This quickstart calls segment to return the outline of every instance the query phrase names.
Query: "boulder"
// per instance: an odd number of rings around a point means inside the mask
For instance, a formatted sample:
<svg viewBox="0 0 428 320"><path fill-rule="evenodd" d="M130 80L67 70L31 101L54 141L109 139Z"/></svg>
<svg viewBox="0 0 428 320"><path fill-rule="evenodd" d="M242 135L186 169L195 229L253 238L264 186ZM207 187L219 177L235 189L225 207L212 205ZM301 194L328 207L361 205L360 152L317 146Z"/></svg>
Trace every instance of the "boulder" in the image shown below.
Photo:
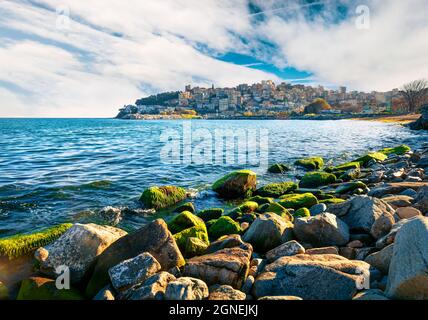
<svg viewBox="0 0 428 320"><path fill-rule="evenodd" d="M265 197L257 195L247 199L250 201L256 202L260 206L264 204L269 204L274 202L274 199L271 197Z"/></svg>
<svg viewBox="0 0 428 320"><path fill-rule="evenodd" d="M208 286L202 280L194 278L188 277L181 277L174 281L169 282L166 289L164 297L165 300L202 300L208 297L209 293Z"/></svg>
<svg viewBox="0 0 428 320"><path fill-rule="evenodd" d="M191 211L183 211L174 217L172 219L167 225L172 234L175 234L180 232L184 230L195 226L199 226L203 228L205 228L205 224L203 220L190 212Z"/></svg>
<svg viewBox="0 0 428 320"><path fill-rule="evenodd" d="M281 205L285 208L289 208L297 210L303 207L309 208L316 204L318 204L318 199L311 193L303 193L301 194L292 194L281 196L280 199L279 204Z"/></svg>
<svg viewBox="0 0 428 320"><path fill-rule="evenodd" d="M267 265L263 273L258 276L253 287L253 295L256 297L289 295L301 297L305 300L351 300L360 288L368 275L370 266L366 263L361 261L352 261L337 255L313 255L301 254L296 256L286 257L282 257L271 264Z"/></svg>
<svg viewBox="0 0 428 320"><path fill-rule="evenodd" d="M174 209L174 212L181 213L179 212L187 211L193 213L197 212L196 211L194 204L192 202L188 202L181 205Z"/></svg>
<svg viewBox="0 0 428 320"><path fill-rule="evenodd" d="M99 216L110 225L115 226L121 222L122 218L122 211L120 208L116 208L111 206L107 206L107 207L102 208L98 213Z"/></svg>
<svg viewBox="0 0 428 320"><path fill-rule="evenodd" d="M366 155L355 160L353 161L355 162L359 162L362 166L366 166L371 162L382 162L384 161L389 157L383 153L379 152L374 152Z"/></svg>
<svg viewBox="0 0 428 320"><path fill-rule="evenodd" d="M163 300L165 293L167 287L169 283L176 280L176 277L171 274L167 272L162 271L148 278L141 286L136 288L129 294L127 299L132 300Z"/></svg>
<svg viewBox="0 0 428 320"><path fill-rule="evenodd" d="M314 205L311 207L310 208L310 214L313 216L320 214L327 211L327 205L323 203L319 203L319 204Z"/></svg>
<svg viewBox="0 0 428 320"><path fill-rule="evenodd" d="M234 234L230 235L229 235L221 237L217 240L211 243L208 248L207 247L206 253L213 253L222 249L228 248L239 247L242 249L250 249L249 244L243 242L240 235Z"/></svg>
<svg viewBox="0 0 428 320"><path fill-rule="evenodd" d="M387 204L379 199L366 196L356 196L345 202L334 205L330 205L328 209L331 213L336 215L348 225L351 231L369 233L376 220L384 214L394 215L394 210Z"/></svg>
<svg viewBox="0 0 428 320"><path fill-rule="evenodd" d="M148 208L152 208L157 210L169 207L187 198L187 194L184 188L173 186L155 186L147 189L141 194L140 201Z"/></svg>
<svg viewBox="0 0 428 320"><path fill-rule="evenodd" d="M208 231L209 235L214 239L218 239L220 237L225 235L236 234L240 233L241 231L240 225L231 218L227 216L224 216L218 219L217 219L215 223L211 226L210 227Z"/></svg>
<svg viewBox="0 0 428 320"><path fill-rule="evenodd" d="M251 248L245 250L238 247L222 249L213 253L200 256L189 259L183 269L183 275L204 280L208 285L221 284L230 285L235 288L241 288L248 274L250 264L250 260L252 252Z"/></svg>
<svg viewBox="0 0 428 320"><path fill-rule="evenodd" d="M334 215L329 213L323 213L314 217L300 218L295 220L294 225L294 233L297 239L305 243L309 243L316 247L329 246L338 246L347 244L349 241L349 228L343 221Z"/></svg>
<svg viewBox="0 0 428 320"><path fill-rule="evenodd" d="M260 216L252 223L250 227L245 233L243 237L243 241L250 243L254 248L258 252L264 253L278 246L282 243L291 240L291 231L293 227L292 223L281 217L273 213L267 213Z"/></svg>
<svg viewBox="0 0 428 320"><path fill-rule="evenodd" d="M324 162L322 158L320 157L309 157L311 158L306 158L297 160L295 163L296 166L302 167L308 170L317 170L321 169L324 165Z"/></svg>
<svg viewBox="0 0 428 320"><path fill-rule="evenodd" d="M288 165L284 164L273 164L268 168L268 172L270 173L279 174L286 173L284 172L290 171L290 167Z"/></svg>
<svg viewBox="0 0 428 320"><path fill-rule="evenodd" d="M396 196L391 196L382 198L383 201L389 204L392 208L407 207L412 205L413 198L408 196L402 195L394 195Z"/></svg>
<svg viewBox="0 0 428 320"><path fill-rule="evenodd" d="M270 197L277 198L281 196L291 192L297 189L298 187L297 183L291 182L283 182L279 183L274 183L268 184L256 190L256 194L263 197Z"/></svg>
<svg viewBox="0 0 428 320"><path fill-rule="evenodd" d="M230 199L237 198L245 198L250 196L256 188L257 178L256 173L250 170L240 170L228 174L215 182L212 186L213 191L214 191L224 198Z"/></svg>
<svg viewBox="0 0 428 320"><path fill-rule="evenodd" d="M394 243L396 235L403 225L407 223L413 219L403 219L393 225L389 233L382 237L376 240L376 247L377 249L381 249L393 243Z"/></svg>
<svg viewBox="0 0 428 320"><path fill-rule="evenodd" d="M160 270L161 266L157 260L148 252L144 252L133 258L123 261L117 265L110 268L108 272L109 272L110 279L113 286L117 291L125 291L135 286L140 284Z"/></svg>
<svg viewBox="0 0 428 320"><path fill-rule="evenodd" d="M208 246L208 244L202 240L198 238L194 237L189 237L187 239L184 251L186 257L191 257L204 254Z"/></svg>
<svg viewBox="0 0 428 320"><path fill-rule="evenodd" d="M224 213L224 209L220 208L212 208L208 209L202 210L197 213L197 216L204 220L205 221L207 221L220 218L223 214Z"/></svg>
<svg viewBox="0 0 428 320"><path fill-rule="evenodd" d="M391 195L398 194L410 188L416 191L423 187L428 187L428 182L392 182L383 185L377 188L372 189L368 194L368 195L373 197L380 198L384 197L386 195Z"/></svg>
<svg viewBox="0 0 428 320"><path fill-rule="evenodd" d="M328 254L339 255L339 252L338 247L332 246L328 247L323 247L317 248L307 249L305 253L308 254L315 255L324 254Z"/></svg>
<svg viewBox="0 0 428 320"><path fill-rule="evenodd" d="M138 230L119 239L107 248L97 259L92 276L87 287L86 292L89 297L93 297L100 289L106 285L109 279L108 270L112 267L123 261L136 256L144 252L149 252L160 264L163 270L165 271L177 266L181 268L185 263L184 259L172 235L168 229L166 224L162 219L158 219L144 226Z"/></svg>
<svg viewBox="0 0 428 320"><path fill-rule="evenodd" d="M384 274L388 274L391 260L393 253L393 249L394 245L392 244L384 248L380 251L373 253L369 255L365 258L365 262L369 263L372 267L376 268Z"/></svg>
<svg viewBox="0 0 428 320"><path fill-rule="evenodd" d="M364 183L360 181L352 181L354 182L349 182L341 184L336 188L335 193L338 194L343 194L350 193L360 188L362 189L366 189L367 187L368 186Z"/></svg>
<svg viewBox="0 0 428 320"><path fill-rule="evenodd" d="M97 257L114 242L128 233L120 229L108 226L102 226L94 224L75 224L54 242L44 247L38 249L35 254L36 259L40 262L40 270L44 273L51 276L56 276L56 268L60 266L67 266L70 270L70 279L71 283L76 283L81 281L87 273Z"/></svg>
<svg viewBox="0 0 428 320"><path fill-rule="evenodd" d="M413 206L418 209L425 215L428 211L428 186L425 186L420 188L414 200L414 204Z"/></svg>
<svg viewBox="0 0 428 320"><path fill-rule="evenodd" d="M282 217L291 222L293 221L293 217L288 210L278 203L277 202L273 202L273 203L267 205L267 206L263 211L263 213L274 213Z"/></svg>
<svg viewBox="0 0 428 320"><path fill-rule="evenodd" d="M311 215L311 213L309 209L305 208L300 208L293 213L293 217L296 218L301 218L310 217Z"/></svg>
<svg viewBox="0 0 428 320"><path fill-rule="evenodd" d="M293 256L293 255L305 253L305 250L303 246L293 239L292 241L287 242L271 250L266 253L266 257L268 261L272 262L281 257L286 256Z"/></svg>
<svg viewBox="0 0 428 320"><path fill-rule="evenodd" d="M391 229L395 222L395 220L393 216L389 213L383 213L380 217L376 219L371 228L370 233L373 237L374 239L378 239L384 236L389 233Z"/></svg>
<svg viewBox="0 0 428 320"><path fill-rule="evenodd" d="M411 207L402 207L404 208L399 208L396 210L396 214L402 219L407 219L418 216L422 216L422 215L421 211L415 208Z"/></svg>
<svg viewBox="0 0 428 320"><path fill-rule="evenodd" d="M397 234L394 245L393 255L390 263L386 295L395 299L424 300L428 300L428 218L424 217L418 217L412 219L401 227Z"/></svg>
<svg viewBox="0 0 428 320"><path fill-rule="evenodd" d="M245 300L246 298L246 294L240 291L235 289L228 285L216 285L210 288L210 293L208 299L209 300Z"/></svg>
<svg viewBox="0 0 428 320"><path fill-rule="evenodd" d="M422 115L421 116L418 120L414 122L409 125L410 129L415 130L428 130L428 106L426 105L421 107L421 111Z"/></svg>
<svg viewBox="0 0 428 320"><path fill-rule="evenodd" d="M241 291L245 293L246 294L250 294L255 280L253 276L251 275L249 275L245 281L242 287L241 286Z"/></svg>
<svg viewBox="0 0 428 320"><path fill-rule="evenodd" d="M83 296L75 289L71 288L67 290L62 290L58 289L55 283L55 280L39 277L31 277L22 281L20 288L18 293L17 300L83 300Z"/></svg>
<svg viewBox="0 0 428 320"><path fill-rule="evenodd" d="M306 173L302 178L299 184L299 187L304 188L316 188L334 183L336 182L336 176L332 174L324 172L309 172L311 173Z"/></svg>

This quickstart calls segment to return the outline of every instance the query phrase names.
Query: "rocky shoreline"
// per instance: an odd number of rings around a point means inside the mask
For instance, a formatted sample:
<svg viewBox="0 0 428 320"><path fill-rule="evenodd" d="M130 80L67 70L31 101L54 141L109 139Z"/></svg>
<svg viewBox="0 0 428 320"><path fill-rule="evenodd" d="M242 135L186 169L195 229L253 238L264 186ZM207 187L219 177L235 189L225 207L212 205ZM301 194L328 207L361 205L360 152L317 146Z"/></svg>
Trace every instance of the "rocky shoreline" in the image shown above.
<svg viewBox="0 0 428 320"><path fill-rule="evenodd" d="M287 181L258 186L256 174L248 169L232 172L213 183L212 188L221 198L241 201L237 207L227 212L220 208L198 210L189 199L187 190L177 186L161 186L149 188L142 193L140 200L145 209L151 208L153 212L170 207L176 213L165 219L158 219L131 233L112 226L92 224L64 224L36 233L0 239L0 299L35 300L204 300L386 300L393 299L428 300L428 174L424 173L428 165L428 145L422 145L414 151L403 145L368 153L348 163L338 163L333 167L325 167L323 159L318 157L302 159L293 164L273 164L268 171L279 175L289 170L292 165L304 168L307 172L298 183ZM68 269L71 288L58 289L58 282ZM103 211L116 219L123 213L117 208L107 208Z"/></svg>

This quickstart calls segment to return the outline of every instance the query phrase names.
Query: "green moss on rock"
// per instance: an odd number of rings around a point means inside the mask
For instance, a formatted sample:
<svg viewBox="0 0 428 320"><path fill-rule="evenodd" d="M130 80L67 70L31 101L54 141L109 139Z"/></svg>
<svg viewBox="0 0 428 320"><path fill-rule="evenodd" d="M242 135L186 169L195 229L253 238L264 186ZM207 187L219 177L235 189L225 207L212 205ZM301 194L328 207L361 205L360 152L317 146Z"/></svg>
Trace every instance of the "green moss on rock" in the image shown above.
<svg viewBox="0 0 428 320"><path fill-rule="evenodd" d="M183 211L173 218L167 225L172 234L174 234L194 226L205 226L203 220L195 215L188 211Z"/></svg>
<svg viewBox="0 0 428 320"><path fill-rule="evenodd" d="M301 208L297 210L293 214L295 218L299 218L310 217L311 213L310 215L310 210L306 208Z"/></svg>
<svg viewBox="0 0 428 320"><path fill-rule="evenodd" d="M249 213L254 212L257 210L259 206L257 202L251 201L247 201L245 202L239 206L239 210L243 213Z"/></svg>
<svg viewBox="0 0 428 320"><path fill-rule="evenodd" d="M269 213L274 213L292 222L293 222L293 217L287 209L285 208L280 204L276 202L274 202L268 206L264 212Z"/></svg>
<svg viewBox="0 0 428 320"><path fill-rule="evenodd" d="M161 209L169 207L185 199L187 196L185 189L180 187L172 186L161 186L159 187L151 187L145 190L141 196L140 200L147 208Z"/></svg>
<svg viewBox="0 0 428 320"><path fill-rule="evenodd" d="M192 213L195 213L195 207L193 203L191 202L187 202L177 207L174 211L180 213L178 212L188 211Z"/></svg>
<svg viewBox="0 0 428 320"><path fill-rule="evenodd" d="M197 213L197 216L201 218L205 221L207 221L220 218L223 214L224 213L224 209L220 208L212 208L208 209L202 210Z"/></svg>
<svg viewBox="0 0 428 320"><path fill-rule="evenodd" d="M283 206L285 208L291 208L296 210L301 208L304 207L309 208L314 205L318 203L318 199L311 193L306 193L302 194L295 194L285 195L280 198L279 204Z"/></svg>
<svg viewBox="0 0 428 320"><path fill-rule="evenodd" d="M270 197L255 196L250 198L249 197L248 201L253 201L259 204L259 206L265 204L269 204L275 201L274 200L274 199Z"/></svg>
<svg viewBox="0 0 428 320"><path fill-rule="evenodd" d="M71 289L63 290L57 289L55 281L50 279L38 277L34 277L27 279L23 280L16 300L83 300L82 295L76 290L72 288Z"/></svg>
<svg viewBox="0 0 428 320"><path fill-rule="evenodd" d="M298 188L297 184L293 182L284 182L280 183L274 183L268 184L258 189L257 188L256 194L263 197L270 197L277 198L285 194L292 192Z"/></svg>
<svg viewBox="0 0 428 320"><path fill-rule="evenodd" d="M336 166L326 168L325 171L331 173L335 172L336 171L346 171L350 169L360 169L360 162L353 161L355 162L350 162Z"/></svg>
<svg viewBox="0 0 428 320"><path fill-rule="evenodd" d="M220 218L209 228L209 234L213 239L217 239L220 237L225 235L236 234L240 233L241 231L240 225L231 218L227 216L224 216Z"/></svg>
<svg viewBox="0 0 428 320"><path fill-rule="evenodd" d="M335 192L338 194L343 194L351 192L359 188L363 189L367 188L366 184L360 181L354 181L356 182L351 182L343 184L338 187L337 187Z"/></svg>
<svg viewBox="0 0 428 320"><path fill-rule="evenodd" d="M199 226L194 226L190 228L183 230L178 233L174 234L173 236L178 246L182 252L185 252L186 248L187 239L192 237L197 238L202 241L209 245L209 242L208 233L205 225L197 225Z"/></svg>
<svg viewBox="0 0 428 320"><path fill-rule="evenodd" d="M319 203L330 204L337 204L345 202L346 200L339 198L332 198L328 199L320 200Z"/></svg>
<svg viewBox="0 0 428 320"><path fill-rule="evenodd" d="M324 172L312 172L305 174L302 178L299 184L300 187L305 188L316 188L322 186L328 185L334 183L336 180L336 176L332 174Z"/></svg>
<svg viewBox="0 0 428 320"><path fill-rule="evenodd" d="M228 174L215 182L212 186L212 190L219 194L221 196L228 199L242 198L246 198L250 197L255 189L256 189L257 177L256 173L250 170L240 170Z"/></svg>
<svg viewBox="0 0 428 320"><path fill-rule="evenodd" d="M366 166L369 162L373 160L378 162L382 162L386 160L388 157L386 154L378 152L374 152L366 155L355 160L355 162L359 162L362 164L360 165Z"/></svg>
<svg viewBox="0 0 428 320"><path fill-rule="evenodd" d="M308 170L317 170L321 169L324 165L324 162L322 158L320 157L309 157L311 158L306 158L297 160L295 163L296 166L302 167Z"/></svg>
<svg viewBox="0 0 428 320"><path fill-rule="evenodd" d="M73 225L69 223L65 223L36 232L29 234L19 234L1 239L0 240L0 256L3 255L8 257L11 259L27 254L56 240L66 231Z"/></svg>
<svg viewBox="0 0 428 320"><path fill-rule="evenodd" d="M208 246L208 244L202 240L198 238L194 237L190 237L186 239L186 244L184 253L187 258L190 258L195 256L202 255L204 254Z"/></svg>
<svg viewBox="0 0 428 320"><path fill-rule="evenodd" d="M269 173L280 174L284 173L291 170L290 169L286 164L273 164L268 169L268 171Z"/></svg>
<svg viewBox="0 0 428 320"><path fill-rule="evenodd" d="M396 154L394 155L402 155L412 150L411 149L409 146L405 145L400 145L400 146L389 148L385 148L381 150L378 151L386 155Z"/></svg>

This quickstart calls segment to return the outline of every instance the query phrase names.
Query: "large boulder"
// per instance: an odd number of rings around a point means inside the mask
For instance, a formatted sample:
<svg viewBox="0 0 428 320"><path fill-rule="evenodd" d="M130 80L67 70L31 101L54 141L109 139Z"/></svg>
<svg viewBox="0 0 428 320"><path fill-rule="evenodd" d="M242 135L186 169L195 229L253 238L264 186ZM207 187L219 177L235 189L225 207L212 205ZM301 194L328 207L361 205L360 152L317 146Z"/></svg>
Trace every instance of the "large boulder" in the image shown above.
<svg viewBox="0 0 428 320"><path fill-rule="evenodd" d="M422 114L420 118L416 121L412 123L409 125L410 129L415 130L428 130L428 105L425 105L420 108Z"/></svg>
<svg viewBox="0 0 428 320"><path fill-rule="evenodd" d="M221 197L231 199L236 198L249 197L256 188L257 178L256 173L250 170L240 170L228 174L215 182L212 186L213 191L219 194Z"/></svg>
<svg viewBox="0 0 428 320"><path fill-rule="evenodd" d="M283 256L291 256L299 254L305 253L305 249L301 244L294 240L287 242L271 250L266 253L266 257L268 261L272 262Z"/></svg>
<svg viewBox="0 0 428 320"><path fill-rule="evenodd" d="M176 280L175 276L167 272L162 271L150 277L145 281L144 281L142 285L134 289L128 294L127 299L130 300L163 300L165 293L167 287L169 283Z"/></svg>
<svg viewBox="0 0 428 320"><path fill-rule="evenodd" d="M245 249L249 248L249 244L244 243L241 238L241 236L236 234L231 234L233 235L229 235L221 237L215 241L210 244L206 251L206 253L213 253L222 249L228 248L239 247L243 249Z"/></svg>
<svg viewBox="0 0 428 320"><path fill-rule="evenodd" d="M136 231L121 238L108 247L98 258L93 273L86 290L86 294L92 298L100 289L106 285L109 279L108 270L112 267L123 261L136 256L144 252L149 252L160 263L162 270L166 271L172 268L184 266L185 262L183 257L172 235L168 229L166 224L161 218L148 224Z"/></svg>
<svg viewBox="0 0 428 320"><path fill-rule="evenodd" d="M393 251L394 245L392 244L384 248L380 251L373 253L369 255L365 258L365 262L369 263L372 267L376 268L384 274L388 274L390 263L393 255Z"/></svg>
<svg viewBox="0 0 428 320"><path fill-rule="evenodd" d="M187 194L184 188L173 186L155 186L147 189L141 194L140 200L147 208L160 209L166 208L171 206L187 198Z"/></svg>
<svg viewBox="0 0 428 320"><path fill-rule="evenodd" d="M22 281L20 288L18 293L17 300L83 300L82 296L76 289L72 288L66 290L62 289L58 289L56 285L55 280L39 277L32 277Z"/></svg>
<svg viewBox="0 0 428 320"><path fill-rule="evenodd" d="M161 269L159 262L149 253L145 252L133 258L123 261L117 265L110 268L108 272L109 272L110 279L113 286L117 291L125 291L133 287L142 283L148 278L153 275Z"/></svg>
<svg viewBox="0 0 428 320"><path fill-rule="evenodd" d="M221 284L229 285L235 288L240 288L248 274L250 264L250 260L252 252L251 247L246 250L237 247L222 249L213 253L189 259L183 269L183 275L200 279L206 282L208 285Z"/></svg>
<svg viewBox="0 0 428 320"><path fill-rule="evenodd" d="M174 281L169 282L166 289L164 298L167 300L201 300L206 298L209 296L209 292L208 287L202 280L194 278L188 277L181 277Z"/></svg>
<svg viewBox="0 0 428 320"><path fill-rule="evenodd" d="M309 243L316 247L333 246L341 246L347 244L349 241L349 229L346 223L345 223L336 216L330 213L323 213L313 217L299 218L294 221L294 233L298 240L305 243Z"/></svg>
<svg viewBox="0 0 428 320"><path fill-rule="evenodd" d="M379 199L366 196L356 196L345 202L329 206L328 212L336 215L348 225L351 231L370 233L372 227L376 220L384 214L394 215L394 210L386 203Z"/></svg>
<svg viewBox="0 0 428 320"><path fill-rule="evenodd" d="M408 223L404 224L398 232L395 240L393 254L390 265L386 292L387 296L397 299L424 300L428 300L428 218L424 217L412 218Z"/></svg>
<svg viewBox="0 0 428 320"><path fill-rule="evenodd" d="M69 267L70 273L70 279L71 283L76 283L81 281L87 273L95 260L102 252L114 242L128 233L120 229L108 226L102 226L94 224L74 224L71 228L66 231L63 235L54 242L44 247L38 249L35 254L36 259L40 262L40 268L43 273L52 276L56 275L55 269L60 266L65 266Z"/></svg>
<svg viewBox="0 0 428 320"><path fill-rule="evenodd" d="M267 213L260 216L252 223L250 227L245 233L242 240L251 244L256 252L264 253L291 239L293 224L287 220L273 213Z"/></svg>
<svg viewBox="0 0 428 320"><path fill-rule="evenodd" d="M237 234L241 232L241 228L240 225L231 218L227 216L223 216L215 221L208 231L209 235L214 239L217 239L225 235Z"/></svg>
<svg viewBox="0 0 428 320"><path fill-rule="evenodd" d="M258 276L253 287L253 294L255 297L274 296L297 296L307 300L351 300L360 288L361 284L366 283L366 278L369 273L370 266L366 263L362 261L352 261L340 256L327 254L319 255L313 255L301 254L296 256L286 257L282 257L271 264L267 265L263 273Z"/></svg>

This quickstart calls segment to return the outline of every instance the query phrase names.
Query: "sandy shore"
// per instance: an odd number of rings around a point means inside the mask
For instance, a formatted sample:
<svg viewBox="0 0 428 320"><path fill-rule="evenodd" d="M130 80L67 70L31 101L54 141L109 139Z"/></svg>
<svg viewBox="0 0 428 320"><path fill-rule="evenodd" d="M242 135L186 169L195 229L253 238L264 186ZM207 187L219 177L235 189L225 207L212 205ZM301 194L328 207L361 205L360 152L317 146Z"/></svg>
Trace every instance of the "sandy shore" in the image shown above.
<svg viewBox="0 0 428 320"><path fill-rule="evenodd" d="M398 124L403 125L413 122L420 118L421 114L413 114L409 115L392 115L378 116L370 118L353 118L352 120L373 121L388 123L394 123Z"/></svg>

